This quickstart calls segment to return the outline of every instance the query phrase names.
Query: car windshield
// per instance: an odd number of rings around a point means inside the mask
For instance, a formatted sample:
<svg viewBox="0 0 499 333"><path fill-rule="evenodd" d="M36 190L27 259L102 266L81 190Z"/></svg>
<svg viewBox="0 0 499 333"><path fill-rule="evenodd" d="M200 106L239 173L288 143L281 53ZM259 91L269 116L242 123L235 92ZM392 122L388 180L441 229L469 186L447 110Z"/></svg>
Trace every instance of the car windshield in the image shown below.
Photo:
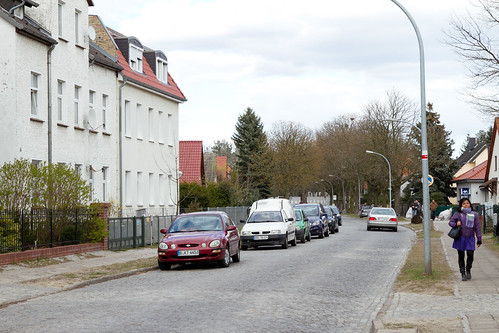
<svg viewBox="0 0 499 333"><path fill-rule="evenodd" d="M309 205L311 206L301 206L300 208L304 211L305 215L310 216L319 216L319 211L318 206L314 205Z"/></svg>
<svg viewBox="0 0 499 333"><path fill-rule="evenodd" d="M224 230L221 218L215 215L198 215L194 216L193 215L189 216L180 216L176 219L172 225L169 230L170 233L181 232L204 231L219 231Z"/></svg>
<svg viewBox="0 0 499 333"><path fill-rule="evenodd" d="M371 209L371 215L396 215L394 210L391 208L375 208Z"/></svg>
<svg viewBox="0 0 499 333"><path fill-rule="evenodd" d="M302 214L300 210L294 210L295 215L297 220L301 220L302 218Z"/></svg>
<svg viewBox="0 0 499 333"><path fill-rule="evenodd" d="M282 214L278 211L255 211L250 217L248 221L248 223L252 223L271 222L283 222Z"/></svg>
<svg viewBox="0 0 499 333"><path fill-rule="evenodd" d="M337 207L331 207L331 208L335 214L339 214L339 211Z"/></svg>

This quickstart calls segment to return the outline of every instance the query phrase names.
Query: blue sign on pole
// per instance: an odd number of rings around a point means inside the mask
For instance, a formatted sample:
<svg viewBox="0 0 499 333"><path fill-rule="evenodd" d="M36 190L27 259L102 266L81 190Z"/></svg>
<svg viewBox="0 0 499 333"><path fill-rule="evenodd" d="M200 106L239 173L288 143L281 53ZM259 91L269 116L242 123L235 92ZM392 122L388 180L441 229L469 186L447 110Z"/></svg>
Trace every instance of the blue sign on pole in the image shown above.
<svg viewBox="0 0 499 333"><path fill-rule="evenodd" d="M470 189L468 188L461 188L460 191L461 191L460 194L461 192L461 197L469 197L470 195Z"/></svg>

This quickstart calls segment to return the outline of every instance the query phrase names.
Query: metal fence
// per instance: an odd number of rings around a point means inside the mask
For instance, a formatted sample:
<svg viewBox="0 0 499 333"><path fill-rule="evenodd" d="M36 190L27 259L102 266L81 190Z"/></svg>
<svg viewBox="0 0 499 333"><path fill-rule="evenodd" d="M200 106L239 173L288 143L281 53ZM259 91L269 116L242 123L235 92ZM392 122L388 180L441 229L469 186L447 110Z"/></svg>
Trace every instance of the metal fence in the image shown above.
<svg viewBox="0 0 499 333"><path fill-rule="evenodd" d="M85 242L85 228L90 224L90 220L96 215L86 208L79 208L81 209L67 210L35 209L28 211L22 211L16 212L6 211L0 212L0 253L14 252L65 245L77 244Z"/></svg>

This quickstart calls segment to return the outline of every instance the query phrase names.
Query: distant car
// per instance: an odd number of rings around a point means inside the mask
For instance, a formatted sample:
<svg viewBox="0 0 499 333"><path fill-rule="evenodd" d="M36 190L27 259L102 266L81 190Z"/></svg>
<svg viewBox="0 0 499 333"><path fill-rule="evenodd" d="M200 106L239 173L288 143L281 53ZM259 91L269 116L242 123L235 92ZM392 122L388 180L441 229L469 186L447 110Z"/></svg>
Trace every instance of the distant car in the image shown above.
<svg viewBox="0 0 499 333"><path fill-rule="evenodd" d="M240 252L239 245L240 239L238 230L236 226L225 212L197 212L195 213L188 213L179 215L174 221L168 230L164 229L159 230L164 234L158 246L158 265L161 270L169 270L173 264L180 264L192 262L212 261L218 263L220 267L229 267L231 257L233 262L240 262Z"/></svg>
<svg viewBox="0 0 499 333"><path fill-rule="evenodd" d="M331 207L332 206L324 206L325 210L328 217L328 222L329 232L330 234L334 234L337 232L339 232L338 223L335 215Z"/></svg>
<svg viewBox="0 0 499 333"><path fill-rule="evenodd" d="M360 218L368 216L369 212L372 208L374 206L370 205L363 205L361 209L360 208L359 216Z"/></svg>
<svg viewBox="0 0 499 333"><path fill-rule="evenodd" d="M312 236L317 236L320 238L329 237L329 229L327 215L324 208L323 204L299 204L294 206L294 208L302 209L305 214L309 220L310 226L310 231Z"/></svg>
<svg viewBox="0 0 499 333"><path fill-rule="evenodd" d="M306 216L302 209L298 208L294 208L295 218L296 216L297 234L297 238L302 242L300 243L304 243L307 241L311 241L310 225L309 220Z"/></svg>
<svg viewBox="0 0 499 333"><path fill-rule="evenodd" d="M331 208L337 219L337 222L339 226L342 226L342 221L341 210L340 212L336 205L332 205Z"/></svg>
<svg viewBox="0 0 499 333"><path fill-rule="evenodd" d="M370 211L367 217L367 229L368 231L374 228L389 228L393 230L393 231L397 231L398 225L397 215L393 208L377 207L373 207Z"/></svg>

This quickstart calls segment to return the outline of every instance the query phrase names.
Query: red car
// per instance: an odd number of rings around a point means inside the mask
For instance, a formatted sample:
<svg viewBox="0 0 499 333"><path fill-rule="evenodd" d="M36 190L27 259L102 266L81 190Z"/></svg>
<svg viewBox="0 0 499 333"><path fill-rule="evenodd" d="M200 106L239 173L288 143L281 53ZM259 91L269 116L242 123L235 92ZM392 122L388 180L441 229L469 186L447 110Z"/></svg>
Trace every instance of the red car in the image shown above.
<svg viewBox="0 0 499 333"><path fill-rule="evenodd" d="M173 264L181 264L191 262L196 262L207 261L218 262L220 267L228 267L230 264L230 258L234 262L240 262L240 238L238 230L236 226L225 212L197 212L195 213L188 213L179 215L174 221L168 230L164 229L159 230L161 233L165 234L158 245L158 265L161 270L169 270Z"/></svg>

